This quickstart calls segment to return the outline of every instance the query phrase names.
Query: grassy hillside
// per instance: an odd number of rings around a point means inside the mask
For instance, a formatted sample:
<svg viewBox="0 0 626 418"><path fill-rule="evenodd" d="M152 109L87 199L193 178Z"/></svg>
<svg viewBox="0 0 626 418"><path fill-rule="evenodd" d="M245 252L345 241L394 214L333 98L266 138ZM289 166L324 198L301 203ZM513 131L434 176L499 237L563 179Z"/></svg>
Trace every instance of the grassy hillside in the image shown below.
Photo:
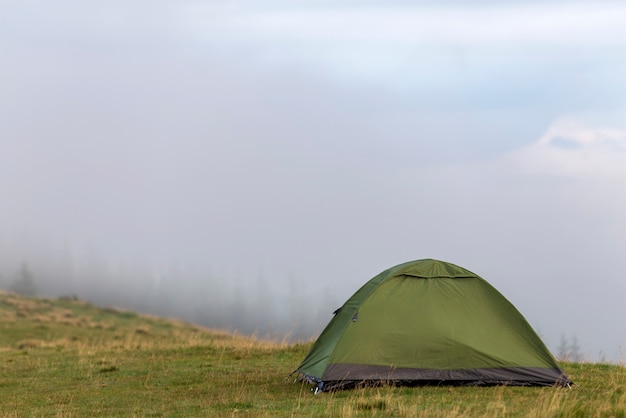
<svg viewBox="0 0 626 418"><path fill-rule="evenodd" d="M623 367L598 364L565 364L564 369L578 385L572 389L504 387L475 388L471 387L374 388L312 395L308 386L285 379L307 353L308 346L264 341L203 329L188 324L111 309L105 309L71 298L52 300L24 298L0 292L0 416L12 417L35 416L71 417L94 416L188 417L193 416L389 416L448 417L452 416L609 417L626 417L626 371Z"/></svg>

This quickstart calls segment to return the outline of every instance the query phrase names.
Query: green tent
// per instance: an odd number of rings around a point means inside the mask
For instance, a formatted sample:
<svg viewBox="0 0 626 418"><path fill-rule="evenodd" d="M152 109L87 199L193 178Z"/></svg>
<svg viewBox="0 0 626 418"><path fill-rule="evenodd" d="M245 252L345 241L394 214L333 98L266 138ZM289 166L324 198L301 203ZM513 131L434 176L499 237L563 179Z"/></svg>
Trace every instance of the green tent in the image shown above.
<svg viewBox="0 0 626 418"><path fill-rule="evenodd" d="M362 382L370 383L385 382L397 384L456 384L569 385L571 381L559 367L550 352L519 311L501 294L482 278L465 269L450 263L428 259L401 264L384 271L365 284L337 310L296 371L303 379L316 385L315 391L349 386Z"/></svg>

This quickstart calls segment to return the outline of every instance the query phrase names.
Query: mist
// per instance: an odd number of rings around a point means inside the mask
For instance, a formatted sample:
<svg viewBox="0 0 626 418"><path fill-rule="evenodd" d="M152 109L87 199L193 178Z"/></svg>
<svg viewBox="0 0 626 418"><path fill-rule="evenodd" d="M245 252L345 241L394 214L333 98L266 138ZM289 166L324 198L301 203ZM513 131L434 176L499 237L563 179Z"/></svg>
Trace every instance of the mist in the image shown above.
<svg viewBox="0 0 626 418"><path fill-rule="evenodd" d="M457 264L485 278L518 308L554 352L562 338L576 338L586 359L624 360L626 277L626 214L626 9L613 3L512 2L504 7L490 3L392 3L384 7L353 1L341 8L325 2L269 3L253 7L239 2L108 2L106 7L57 0L42 6L29 1L0 5L0 266L0 287L10 288L27 267L41 296L75 295L96 303L180 318L207 326L278 338L308 339L320 332L337 308L368 279L394 265L414 259L435 258Z"/></svg>

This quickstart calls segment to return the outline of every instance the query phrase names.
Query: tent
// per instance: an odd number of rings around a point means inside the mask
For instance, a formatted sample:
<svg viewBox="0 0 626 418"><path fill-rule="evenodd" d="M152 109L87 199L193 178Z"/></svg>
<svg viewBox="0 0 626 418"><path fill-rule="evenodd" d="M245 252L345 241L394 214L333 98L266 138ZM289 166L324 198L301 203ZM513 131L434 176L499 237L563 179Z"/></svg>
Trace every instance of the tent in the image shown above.
<svg viewBox="0 0 626 418"><path fill-rule="evenodd" d="M373 278L364 285L338 309L295 372L308 382L316 385L315 392L336 388L348 387L360 383L374 384L384 382L395 384L549 385L566 386L571 383L547 348L519 311L501 294L485 280L470 271L450 263L431 259L424 259L401 264L384 271Z"/></svg>

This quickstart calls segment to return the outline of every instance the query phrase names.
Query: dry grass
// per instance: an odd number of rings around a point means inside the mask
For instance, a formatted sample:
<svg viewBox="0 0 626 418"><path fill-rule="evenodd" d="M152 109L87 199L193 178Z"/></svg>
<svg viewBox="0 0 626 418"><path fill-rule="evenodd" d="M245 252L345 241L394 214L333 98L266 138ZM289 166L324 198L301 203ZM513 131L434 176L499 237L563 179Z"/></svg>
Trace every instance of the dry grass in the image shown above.
<svg viewBox="0 0 626 418"><path fill-rule="evenodd" d="M513 387L388 387L366 388L313 395L307 385L285 379L304 357L310 345L271 341L197 327L183 322L141 315L118 309L102 309L87 303L67 298L52 301L23 298L0 292L0 416L185 416L299 416L497 417L626 417L626 370L622 367L599 364L564 364L565 370L578 385L572 389Z"/></svg>

